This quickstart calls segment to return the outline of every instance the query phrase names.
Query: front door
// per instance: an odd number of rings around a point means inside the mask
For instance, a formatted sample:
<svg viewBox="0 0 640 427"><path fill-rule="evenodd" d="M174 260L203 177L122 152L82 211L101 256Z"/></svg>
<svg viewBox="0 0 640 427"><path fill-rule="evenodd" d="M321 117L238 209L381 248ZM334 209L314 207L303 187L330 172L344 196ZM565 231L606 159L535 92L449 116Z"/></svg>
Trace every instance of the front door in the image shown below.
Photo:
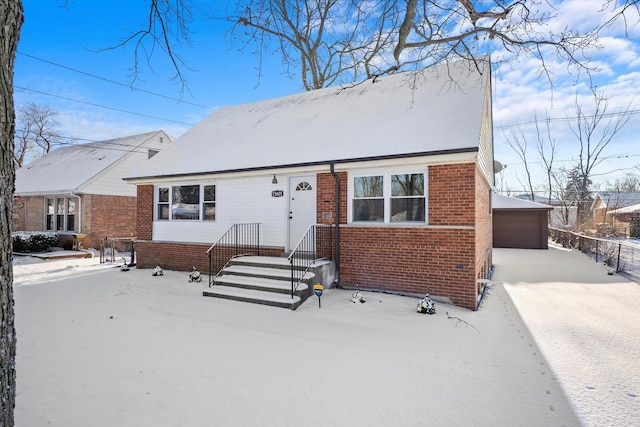
<svg viewBox="0 0 640 427"><path fill-rule="evenodd" d="M310 226L316 223L316 179L315 175L309 175L307 176L300 176L290 177L289 200L289 250L293 250L304 235Z"/></svg>

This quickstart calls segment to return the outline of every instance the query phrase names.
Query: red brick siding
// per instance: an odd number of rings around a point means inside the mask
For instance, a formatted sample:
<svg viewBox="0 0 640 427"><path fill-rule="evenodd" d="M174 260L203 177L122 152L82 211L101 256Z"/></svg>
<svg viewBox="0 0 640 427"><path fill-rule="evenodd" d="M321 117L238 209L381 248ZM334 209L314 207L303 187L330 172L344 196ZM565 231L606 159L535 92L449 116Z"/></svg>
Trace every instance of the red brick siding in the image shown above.
<svg viewBox="0 0 640 427"><path fill-rule="evenodd" d="M449 297L454 304L472 309L476 308L474 244L474 230L420 228L376 227L354 227L341 227L341 244L340 285L353 286L421 295L427 292L434 296Z"/></svg>
<svg viewBox="0 0 640 427"><path fill-rule="evenodd" d="M93 247L99 239L106 237L117 238L136 236L136 197L130 196L91 195L91 228L89 232L90 243Z"/></svg>
<svg viewBox="0 0 640 427"><path fill-rule="evenodd" d="M44 219L44 196L30 196L28 197L15 197L13 203L13 231L43 231L45 226Z"/></svg>
<svg viewBox="0 0 640 427"><path fill-rule="evenodd" d="M136 230L137 238L141 240L151 240L152 238L153 221L154 201L154 185L137 185L137 209Z"/></svg>
<svg viewBox="0 0 640 427"><path fill-rule="evenodd" d="M208 272L209 268L209 259L205 252L210 248L210 244L189 243L175 242L156 242L144 240L136 242L136 264L137 268L152 268L159 264L163 269L181 271L190 271L194 265L200 272ZM282 254L285 248L261 248L261 255L278 256Z"/></svg>
<svg viewBox="0 0 640 427"><path fill-rule="evenodd" d="M487 279L492 263L492 250L493 236L491 196L491 188L489 184L477 167L476 178L476 277L480 279Z"/></svg>
<svg viewBox="0 0 640 427"><path fill-rule="evenodd" d="M476 204L476 166L473 162L466 164L457 164L435 165L429 167L428 182L428 191L429 203L428 208L430 225L467 225L471 226L475 224L476 214L475 208Z"/></svg>
<svg viewBox="0 0 640 427"><path fill-rule="evenodd" d="M316 183L317 195L316 193L317 218L317 222L323 224L335 224L335 177L330 173L321 173L317 175ZM348 220L347 215L347 199L348 177L346 172L338 172L341 204L340 202L340 224L346 224Z"/></svg>

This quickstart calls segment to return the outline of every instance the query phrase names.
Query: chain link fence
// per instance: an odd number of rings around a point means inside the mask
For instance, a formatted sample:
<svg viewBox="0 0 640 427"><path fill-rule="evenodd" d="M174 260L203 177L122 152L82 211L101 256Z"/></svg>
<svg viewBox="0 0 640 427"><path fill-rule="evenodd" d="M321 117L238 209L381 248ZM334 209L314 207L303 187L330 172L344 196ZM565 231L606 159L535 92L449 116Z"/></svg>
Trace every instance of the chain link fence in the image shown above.
<svg viewBox="0 0 640 427"><path fill-rule="evenodd" d="M556 243L569 248L577 249L595 259L596 262L602 262L611 268L617 273L622 274L637 283L640 283L640 241L636 244L624 242L616 240L593 237L570 231L549 227L551 239Z"/></svg>

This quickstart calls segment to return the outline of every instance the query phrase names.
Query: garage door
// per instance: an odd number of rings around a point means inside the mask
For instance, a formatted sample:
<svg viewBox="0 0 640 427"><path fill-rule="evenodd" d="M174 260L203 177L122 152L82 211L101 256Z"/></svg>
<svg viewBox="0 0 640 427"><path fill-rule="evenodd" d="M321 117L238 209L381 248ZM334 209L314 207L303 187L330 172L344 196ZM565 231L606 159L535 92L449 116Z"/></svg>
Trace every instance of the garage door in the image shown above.
<svg viewBox="0 0 640 427"><path fill-rule="evenodd" d="M493 247L500 248L546 249L548 248L547 239L547 211L494 211L493 214Z"/></svg>

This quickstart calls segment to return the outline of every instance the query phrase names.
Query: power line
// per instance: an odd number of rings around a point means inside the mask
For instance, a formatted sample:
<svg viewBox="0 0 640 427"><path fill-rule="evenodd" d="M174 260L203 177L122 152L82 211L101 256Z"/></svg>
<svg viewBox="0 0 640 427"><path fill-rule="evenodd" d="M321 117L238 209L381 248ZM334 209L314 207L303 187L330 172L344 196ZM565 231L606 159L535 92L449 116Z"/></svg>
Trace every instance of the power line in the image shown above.
<svg viewBox="0 0 640 427"><path fill-rule="evenodd" d="M120 112L139 116L159 120L181 124L189 126L194 126L194 124L153 116L112 107L102 105L89 102L66 97L60 95L52 94L32 89L25 88L17 86L14 86L14 89L26 93L30 92L44 95L62 99L83 104L101 108Z"/></svg>
<svg viewBox="0 0 640 427"><path fill-rule="evenodd" d="M592 118L596 117L601 118L609 117L626 116L630 116L640 114L640 109L634 109L630 110L609 113L605 113L596 115L584 115L580 117L576 116L568 116L563 118L559 117L551 118L546 118L538 119L526 122L511 124L503 125L495 127L495 129L506 129L515 127L526 126L542 123L549 122L565 122L575 120L581 118Z"/></svg>
<svg viewBox="0 0 640 427"><path fill-rule="evenodd" d="M55 66L64 69L113 84L116 85L128 88L128 89L141 92L173 101L180 103L187 104L209 110L213 108L172 97L148 90L135 87L134 86L112 80L64 65L18 51L17 54Z"/></svg>

